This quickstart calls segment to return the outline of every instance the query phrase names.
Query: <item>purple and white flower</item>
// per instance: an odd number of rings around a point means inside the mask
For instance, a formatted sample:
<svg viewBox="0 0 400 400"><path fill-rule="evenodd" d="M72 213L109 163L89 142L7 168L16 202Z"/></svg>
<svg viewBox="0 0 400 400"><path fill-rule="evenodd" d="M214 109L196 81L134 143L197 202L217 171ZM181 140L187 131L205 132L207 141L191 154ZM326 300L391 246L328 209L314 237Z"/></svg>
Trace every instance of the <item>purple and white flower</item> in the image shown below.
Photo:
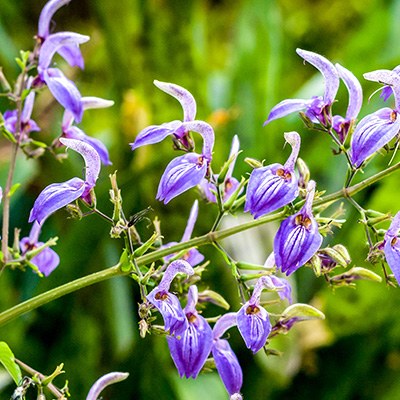
<svg viewBox="0 0 400 400"><path fill-rule="evenodd" d="M394 94L395 100L395 108L393 109L386 107L379 110L363 118L358 124L352 136L350 157L352 163L356 168L360 167L362 163L395 137L400 129L400 77L398 73L394 71L384 70L377 70L363 75L365 79L382 83L390 86Z"/></svg>
<svg viewBox="0 0 400 400"><path fill-rule="evenodd" d="M271 325L268 312L260 305L260 301L261 293L264 288L271 290L275 290L275 286L269 276L261 276L256 282L253 293L249 301L246 302L237 313L237 326L245 342L247 347L255 353L259 351L265 344L269 334L271 331Z"/></svg>
<svg viewBox="0 0 400 400"><path fill-rule="evenodd" d="M339 85L339 76L337 71L332 63L324 57L316 53L300 49L295 50L305 61L307 61L319 70L322 74L325 80L325 91L323 97L319 96L313 96L310 100L298 99L288 99L281 102L272 109L267 120L264 124L264 126L273 120L281 118L298 111L305 110L305 113L313 122L325 124L329 123L331 121L326 121L326 117L330 114L327 110L334 102Z"/></svg>
<svg viewBox="0 0 400 400"><path fill-rule="evenodd" d="M187 328L188 322L184 312L181 307L179 300L173 293L169 292L170 285L175 276L179 273L183 273L189 275L193 275L194 271L191 265L187 262L183 260L175 260L167 268L158 286L153 289L146 297L149 302L154 305L164 318L165 330L169 332L172 335L176 333L178 335Z"/></svg>
<svg viewBox="0 0 400 400"><path fill-rule="evenodd" d="M400 224L400 210L394 217L389 228L385 234L384 241L384 251L386 260L394 275L398 283L400 284L400 240L399 236Z"/></svg>
<svg viewBox="0 0 400 400"><path fill-rule="evenodd" d="M30 214L29 222L37 221L41 225L44 220L51 214L57 210L80 198L81 198L90 205L92 204L90 192L94 187L99 174L101 165L100 158L96 150L90 145L79 140L73 139L59 138L60 142L66 146L81 154L85 161L85 180L76 177L65 182L52 184L45 188L39 195L35 202Z"/></svg>
<svg viewBox="0 0 400 400"><path fill-rule="evenodd" d="M318 230L318 224L312 214L312 205L315 192L315 182L310 180L307 187L307 197L304 205L300 211L284 220L281 225L275 237L273 246L274 250L275 260L277 268L289 275L306 263L315 253L319 248L322 242L322 236Z"/></svg>
<svg viewBox="0 0 400 400"><path fill-rule="evenodd" d="M171 83L162 82L155 80L154 84L160 89L174 97L179 101L183 109L183 121L177 120L159 125L152 125L142 130L137 136L133 144L131 142L132 150L145 145L157 143L163 140L167 137L173 135L176 139L180 141L185 148L190 149L191 145L190 139L188 135L189 131L187 127L184 126L183 122L190 122L195 120L196 112L196 103L194 98L191 93L182 87Z"/></svg>
<svg viewBox="0 0 400 400"><path fill-rule="evenodd" d="M193 285L189 288L187 304L183 311L188 322L186 328L179 332L180 338L173 336L168 336L167 339L171 354L179 373L180 377L186 376L187 379L191 376L195 379L203 366L207 358L210 353L213 342L212 330L207 321L197 312L196 307L198 299L198 291L197 286Z"/></svg>
<svg viewBox="0 0 400 400"><path fill-rule="evenodd" d="M292 152L284 166L277 163L264 167L254 169L250 177L248 185L244 210L245 212L249 211L256 218L274 211L286 205L294 200L298 195L299 190L298 185L298 179L294 171L296 161L300 147L300 135L296 132L290 132L284 134L286 140L292 147Z"/></svg>

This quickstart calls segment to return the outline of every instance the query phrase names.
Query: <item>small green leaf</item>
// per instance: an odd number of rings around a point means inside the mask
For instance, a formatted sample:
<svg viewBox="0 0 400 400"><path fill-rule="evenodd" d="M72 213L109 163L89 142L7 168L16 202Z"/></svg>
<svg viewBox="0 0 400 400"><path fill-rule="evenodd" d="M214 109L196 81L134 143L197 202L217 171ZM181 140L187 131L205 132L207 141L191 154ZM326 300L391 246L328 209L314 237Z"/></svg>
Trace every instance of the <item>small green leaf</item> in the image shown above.
<svg viewBox="0 0 400 400"><path fill-rule="evenodd" d="M1 131L4 136L9 140L14 143L16 143L16 139L14 138L13 134L6 129L5 128L3 123L1 126Z"/></svg>
<svg viewBox="0 0 400 400"><path fill-rule="evenodd" d="M299 320L321 319L325 319L325 315L320 311L314 307L307 304L298 303L290 306L284 310L283 314L285 319L295 318L295 316Z"/></svg>
<svg viewBox="0 0 400 400"><path fill-rule="evenodd" d="M39 141L33 140L34 141L30 142L38 147L45 148L47 148L47 144Z"/></svg>
<svg viewBox="0 0 400 400"><path fill-rule="evenodd" d="M132 270L131 262L130 262L127 250L125 249L122 254L120 258L119 265L120 269L124 272L128 272Z"/></svg>
<svg viewBox="0 0 400 400"><path fill-rule="evenodd" d="M47 386L51 383L54 378L63 373L65 373L65 371L63 371L63 368L64 364L62 363L58 366L57 366L54 372L41 381L41 383L43 386Z"/></svg>
<svg viewBox="0 0 400 400"><path fill-rule="evenodd" d="M9 197L9 198L17 191L20 186L20 183L17 183L13 185L9 192L7 197Z"/></svg>
<svg viewBox="0 0 400 400"><path fill-rule="evenodd" d="M17 385L19 385L22 380L22 376L20 368L15 362L15 358L14 355L7 344L4 342L0 342L0 362L5 368L11 376L16 384Z"/></svg>
<svg viewBox="0 0 400 400"><path fill-rule="evenodd" d="M15 60L20 68L22 69L20 70L24 70L25 68L25 63L19 58L15 58Z"/></svg>

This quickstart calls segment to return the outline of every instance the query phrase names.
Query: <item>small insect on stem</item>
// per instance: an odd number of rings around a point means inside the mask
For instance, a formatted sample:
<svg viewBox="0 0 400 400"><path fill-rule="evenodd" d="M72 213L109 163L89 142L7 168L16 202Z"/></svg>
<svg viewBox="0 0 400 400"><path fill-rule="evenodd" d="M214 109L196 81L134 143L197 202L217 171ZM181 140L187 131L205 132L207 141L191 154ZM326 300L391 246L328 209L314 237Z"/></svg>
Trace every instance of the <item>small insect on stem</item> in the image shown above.
<svg viewBox="0 0 400 400"><path fill-rule="evenodd" d="M145 209L138 212L132 216L127 225L129 227L133 226L144 218L145 215L151 211L153 211L154 210L150 206Z"/></svg>

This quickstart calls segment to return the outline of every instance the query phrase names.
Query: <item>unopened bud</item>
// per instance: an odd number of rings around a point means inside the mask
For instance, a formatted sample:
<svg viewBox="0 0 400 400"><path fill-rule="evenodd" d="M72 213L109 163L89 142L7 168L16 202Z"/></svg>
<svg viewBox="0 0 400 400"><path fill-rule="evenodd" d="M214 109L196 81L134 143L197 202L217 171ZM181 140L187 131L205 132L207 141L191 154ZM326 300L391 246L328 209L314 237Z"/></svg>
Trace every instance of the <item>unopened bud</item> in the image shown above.
<svg viewBox="0 0 400 400"><path fill-rule="evenodd" d="M217 305L218 306L227 310L229 310L230 306L228 302L219 294L211 290L203 290L205 291L199 293L198 296L198 301L201 302L209 302Z"/></svg>
<svg viewBox="0 0 400 400"><path fill-rule="evenodd" d="M302 158L297 158L297 165L299 172L299 186L302 188L306 189L308 183L310 179L310 171L307 165Z"/></svg>
<svg viewBox="0 0 400 400"><path fill-rule="evenodd" d="M314 127L314 123L311 121L310 117L309 117L302 111L300 111L299 114L300 117L304 123L306 127L312 129Z"/></svg>
<svg viewBox="0 0 400 400"><path fill-rule="evenodd" d="M253 168L259 168L263 166L263 163L256 159L251 158L247 157L244 161Z"/></svg>
<svg viewBox="0 0 400 400"><path fill-rule="evenodd" d="M143 319L139 322L139 327L140 337L144 339L148 331L148 326L147 322Z"/></svg>
<svg viewBox="0 0 400 400"><path fill-rule="evenodd" d="M12 91L11 87L4 75L3 70L2 72L2 67L0 67L0 84L3 91L8 93Z"/></svg>
<svg viewBox="0 0 400 400"><path fill-rule="evenodd" d="M314 254L312 258L309 261L313 269L316 276L319 277L321 274L322 262L320 258L315 254Z"/></svg>
<svg viewBox="0 0 400 400"><path fill-rule="evenodd" d="M78 205L77 205L73 203L68 205L67 204L66 208L71 218L81 220L83 214Z"/></svg>

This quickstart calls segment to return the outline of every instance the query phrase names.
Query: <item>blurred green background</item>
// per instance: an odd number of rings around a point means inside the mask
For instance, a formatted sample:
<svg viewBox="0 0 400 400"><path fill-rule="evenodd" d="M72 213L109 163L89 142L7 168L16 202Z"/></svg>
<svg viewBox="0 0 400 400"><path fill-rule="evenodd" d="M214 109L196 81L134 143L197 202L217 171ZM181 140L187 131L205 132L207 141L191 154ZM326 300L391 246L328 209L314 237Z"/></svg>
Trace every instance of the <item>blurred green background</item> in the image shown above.
<svg viewBox="0 0 400 400"><path fill-rule="evenodd" d="M381 68L393 69L400 62L400 2L395 0L342 0L332 1L300 0L209 1L203 0L74 0L55 14L56 31L68 30L88 35L92 39L81 47L87 65L84 71L68 67L60 57L57 62L85 96L97 96L114 100L116 104L111 109L86 111L80 127L88 134L103 140L110 150L113 166L103 168L96 189L99 208L109 215L112 211L108 196L108 175L117 170L126 214L130 215L151 205L155 211L149 217L159 216L165 242L180 241L191 206L198 195L195 189L185 193L165 206L155 200L158 182L165 167L175 155L169 140L131 152L129 144L143 127L182 118L178 102L152 85L154 79L176 83L188 89L196 98L198 109L197 118L210 122L215 127L214 171L218 170L227 157L233 135L238 133L243 151L235 167L235 177L251 172L243 160L248 157L283 163L290 152L283 145L283 132L297 130L302 136L301 156L308 164L319 190L336 191L342 186L346 169L343 157L332 157L330 138L320 133L306 130L296 114L262 127L271 108L284 98L308 98L323 92L323 80L311 65L304 66L294 49L298 47L317 52L351 70L361 81L366 94L361 117L381 108L383 103L376 95L368 105L367 99L378 85L362 81L362 73ZM252 356L235 330L230 331L231 343L244 371L243 393L246 399L395 399L400 394L400 289L389 289L382 283L358 282L356 290L348 288L332 291L322 278L316 279L310 269L302 268L292 278L297 302L310 302L326 314L326 321L300 324L285 337L271 340L271 347L283 351L283 357ZM180 380L169 354L165 338L153 336L140 339L137 327L137 307L140 297L133 280L115 278L61 298L0 328L0 340L6 341L20 360L48 375L62 362L67 373L56 381L60 386L67 378L73 399L84 399L95 379L110 371L130 371L130 378L109 388L103 394L103 399L223 399L228 397L217 373L205 373L195 380ZM62 262L49 278L41 279L29 272L5 270L0 279L0 311L63 283L118 263L122 243L108 237L109 225L93 215L81 221L68 219L65 210L53 214L43 227L42 240L57 235L60 239L56 248ZM24 182L11 203L11 228L20 227L22 237L30 233L27 219L35 198L46 185L82 175L83 163L79 156L72 153L63 165L47 154L38 160L18 159L15 182ZM36 0L2 0L0 7L0 64L9 80L14 81L19 70L15 61L20 49L28 50L33 47L39 14L45 2ZM224 243L237 259L262 263L270 252L277 225L250 231ZM200 287L218 290L230 303L234 312L240 307L234 280L219 254L212 248L200 248L211 262ZM366 267L367 248L362 227L357 224L358 215L345 203L347 223L323 244L343 243L348 247L354 265ZM33 117L42 129L34 138L50 143L60 134L62 108L45 89L36 99ZM400 207L400 186L397 174L355 196L367 208L396 213ZM194 235L204 234L210 229L217 212L212 205L202 203ZM10 153L9 144L1 138L0 157L0 183L4 188ZM378 156L367 168L363 178L385 168L390 158ZM334 113L344 115L347 107L347 91L341 84ZM152 235L152 228L145 220L138 227L143 239ZM223 313L218 307L208 307L202 315L209 317ZM0 393L1 400L11 397L13 389L9 384ZM12 105L2 98L0 111L4 112ZM278 314L284 305L269 310ZM239 216L229 224L239 223L243 217Z"/></svg>

